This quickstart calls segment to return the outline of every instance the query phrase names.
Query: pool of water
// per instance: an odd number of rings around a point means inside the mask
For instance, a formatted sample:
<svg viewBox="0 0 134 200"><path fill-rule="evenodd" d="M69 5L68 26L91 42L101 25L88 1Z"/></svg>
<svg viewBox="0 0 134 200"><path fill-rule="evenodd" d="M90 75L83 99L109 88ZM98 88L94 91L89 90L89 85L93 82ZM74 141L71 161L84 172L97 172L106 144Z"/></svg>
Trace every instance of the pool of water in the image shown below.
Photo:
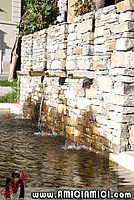
<svg viewBox="0 0 134 200"><path fill-rule="evenodd" d="M22 119L18 117L7 112L0 112L0 188L2 189L5 185L5 180L7 177L11 177L12 172L18 170L22 170L28 175L28 179L26 181L26 200L31 199L30 194L31 192L51 190L51 191L55 191L59 189L77 189L81 190L88 189L109 189L112 191L131 191L134 195L134 173L131 172L105 159L100 156L93 153L88 150L83 146L78 146L77 148L63 137L56 134L45 132L39 133L35 125L31 123L31 121L27 119Z"/></svg>

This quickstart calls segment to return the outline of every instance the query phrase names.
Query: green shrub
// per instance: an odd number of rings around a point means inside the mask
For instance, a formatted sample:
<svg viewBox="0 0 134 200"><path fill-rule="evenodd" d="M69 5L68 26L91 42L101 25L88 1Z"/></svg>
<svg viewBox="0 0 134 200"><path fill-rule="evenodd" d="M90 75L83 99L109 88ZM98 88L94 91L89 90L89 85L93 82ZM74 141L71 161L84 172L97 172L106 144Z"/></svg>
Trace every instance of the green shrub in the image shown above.
<svg viewBox="0 0 134 200"><path fill-rule="evenodd" d="M59 14L59 9L57 5L57 1L51 0L26 0L26 4L25 13L23 17L22 18L21 22L19 26L20 34L20 36L22 36L34 33L35 32L43 29L48 27L51 24L53 24Z"/></svg>

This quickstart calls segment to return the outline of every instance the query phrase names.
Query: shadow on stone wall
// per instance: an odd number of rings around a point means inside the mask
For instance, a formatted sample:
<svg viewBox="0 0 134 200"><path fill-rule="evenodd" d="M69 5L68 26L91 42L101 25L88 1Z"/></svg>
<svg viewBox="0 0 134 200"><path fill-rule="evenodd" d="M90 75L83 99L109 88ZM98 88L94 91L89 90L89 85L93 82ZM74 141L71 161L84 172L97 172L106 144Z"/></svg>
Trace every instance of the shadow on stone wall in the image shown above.
<svg viewBox="0 0 134 200"><path fill-rule="evenodd" d="M23 116L27 118L28 117L34 120L35 118L34 101L33 103L31 96L31 94L30 92L22 107Z"/></svg>
<svg viewBox="0 0 134 200"><path fill-rule="evenodd" d="M30 118L33 122L38 123L39 114L40 106L41 97L37 102L32 99L32 95L30 92L22 107L22 112L24 117L26 118Z"/></svg>

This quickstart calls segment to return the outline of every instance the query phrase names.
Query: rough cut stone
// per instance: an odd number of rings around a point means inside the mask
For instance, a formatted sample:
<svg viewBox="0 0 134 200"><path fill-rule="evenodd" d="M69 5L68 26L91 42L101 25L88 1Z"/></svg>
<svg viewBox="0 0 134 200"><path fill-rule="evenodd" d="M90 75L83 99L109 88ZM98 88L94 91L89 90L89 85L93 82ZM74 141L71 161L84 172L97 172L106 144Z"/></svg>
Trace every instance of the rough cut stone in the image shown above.
<svg viewBox="0 0 134 200"><path fill-rule="evenodd" d="M121 38L117 40L116 46L116 50L118 50L125 51L130 50L134 48L134 39L125 38Z"/></svg>
<svg viewBox="0 0 134 200"><path fill-rule="evenodd" d="M74 60L67 60L66 63L66 69L69 70L78 69L77 62Z"/></svg>
<svg viewBox="0 0 134 200"><path fill-rule="evenodd" d="M58 111L59 113L63 113L64 115L64 107L66 107L62 104L58 104Z"/></svg>
<svg viewBox="0 0 134 200"><path fill-rule="evenodd" d="M77 34L75 33L70 33L68 36L68 41L72 41L76 40L77 36Z"/></svg>
<svg viewBox="0 0 134 200"><path fill-rule="evenodd" d="M123 107L122 109L122 113L125 114L133 114L134 112L134 107Z"/></svg>
<svg viewBox="0 0 134 200"><path fill-rule="evenodd" d="M99 53L103 53L104 51L104 45L103 44L101 45L95 45L94 48L94 52Z"/></svg>
<svg viewBox="0 0 134 200"><path fill-rule="evenodd" d="M91 104L90 109L92 113L102 114L103 112L103 108L100 106L92 105ZM94 95L93 96L94 98Z"/></svg>
<svg viewBox="0 0 134 200"><path fill-rule="evenodd" d="M118 81L130 84L133 83L134 78L132 77L134 76L123 76L120 75L113 77L113 81Z"/></svg>
<svg viewBox="0 0 134 200"><path fill-rule="evenodd" d="M75 100L67 99L67 105L72 107L75 108L76 108L77 104Z"/></svg>
<svg viewBox="0 0 134 200"><path fill-rule="evenodd" d="M81 70L85 70L93 68L92 67L92 62L90 57L86 56L82 59L79 59L78 62L78 68Z"/></svg>
<svg viewBox="0 0 134 200"><path fill-rule="evenodd" d="M68 126L66 126L66 132L70 134L74 134L74 127Z"/></svg>
<svg viewBox="0 0 134 200"><path fill-rule="evenodd" d="M61 61L55 60L54 60L51 65L51 69L55 70L60 68L61 63L59 62Z"/></svg>
<svg viewBox="0 0 134 200"><path fill-rule="evenodd" d="M78 125L77 119L77 115L76 115L73 113L71 113L70 116L70 125L73 126L77 127Z"/></svg>
<svg viewBox="0 0 134 200"><path fill-rule="evenodd" d="M134 66L134 52L129 51L127 52L117 52L112 54L111 59L111 68L120 67L132 68L133 70Z"/></svg>
<svg viewBox="0 0 134 200"><path fill-rule="evenodd" d="M133 135L134 131L134 125L133 125L129 128L130 138L130 143L134 145L134 139Z"/></svg>
<svg viewBox="0 0 134 200"><path fill-rule="evenodd" d="M85 33L92 30L92 19L90 19L85 21L84 21L79 24L76 29L76 31L81 33Z"/></svg>
<svg viewBox="0 0 134 200"><path fill-rule="evenodd" d="M134 94L130 95L129 96L127 95L124 96L124 106L130 106L134 107L134 103L133 98L134 100ZM132 116L132 118L133 118L133 117Z"/></svg>
<svg viewBox="0 0 134 200"><path fill-rule="evenodd" d="M81 77L82 78L86 77L90 79L93 79L95 74L94 71L88 71L84 70L86 71L82 70L78 70L80 71L74 71L72 72L74 77Z"/></svg>
<svg viewBox="0 0 134 200"><path fill-rule="evenodd" d="M101 16L101 20L106 21L110 19L111 18L110 14L108 15L109 14L105 15L106 14L102 15Z"/></svg>
<svg viewBox="0 0 134 200"><path fill-rule="evenodd" d="M115 50L116 48L116 42L114 41L109 41L105 43L105 46L106 52L110 52Z"/></svg>
<svg viewBox="0 0 134 200"><path fill-rule="evenodd" d="M77 47L73 48L73 54L78 55L79 53L80 55L82 51L81 47Z"/></svg>
<svg viewBox="0 0 134 200"><path fill-rule="evenodd" d="M57 77L55 76L60 77L66 77L66 73L64 71L56 70L51 71L53 70L49 71L48 70L50 78L51 76L54 77L52 76Z"/></svg>
<svg viewBox="0 0 134 200"><path fill-rule="evenodd" d="M86 44L86 45L83 46L82 53L83 56L88 55L89 55L89 53L91 50L91 45Z"/></svg>
<svg viewBox="0 0 134 200"><path fill-rule="evenodd" d="M122 35L122 39L123 37L128 38L134 38L134 32L124 32Z"/></svg>
<svg viewBox="0 0 134 200"><path fill-rule="evenodd" d="M86 42L94 40L93 39L93 33L91 32L88 32L84 33L80 36L82 36L82 42Z"/></svg>
<svg viewBox="0 0 134 200"><path fill-rule="evenodd" d="M114 34L118 33L122 33L126 31L133 31L134 29L134 23L130 21L131 22L127 21L125 22L123 22L119 24L111 24L110 27L111 32L115 33Z"/></svg>
<svg viewBox="0 0 134 200"><path fill-rule="evenodd" d="M102 14L106 14L104 15L108 14L109 16L109 12L113 11L116 7L115 5L109 5L111 6L104 7L102 10Z"/></svg>
<svg viewBox="0 0 134 200"><path fill-rule="evenodd" d="M114 121L117 122L122 122L123 121L123 117L122 113L113 112L109 112L109 119Z"/></svg>
<svg viewBox="0 0 134 200"><path fill-rule="evenodd" d="M119 16L119 23L121 23L127 21L132 21L134 18L134 12L128 11L130 12L121 13Z"/></svg>
<svg viewBox="0 0 134 200"><path fill-rule="evenodd" d="M68 29L68 33L70 33L74 31L75 24L73 23L71 24L69 24Z"/></svg>
<svg viewBox="0 0 134 200"><path fill-rule="evenodd" d="M94 43L95 44L103 44L105 40L105 38L103 37L98 37L100 38L95 38Z"/></svg>
<svg viewBox="0 0 134 200"><path fill-rule="evenodd" d="M100 66L105 66L105 61L104 60L101 60L97 61L93 61L93 69L96 69Z"/></svg>
<svg viewBox="0 0 134 200"><path fill-rule="evenodd" d="M77 108L80 109L86 109L89 105L89 100L85 98L79 97L76 98L77 102Z"/></svg>
<svg viewBox="0 0 134 200"><path fill-rule="evenodd" d="M95 88L91 86L90 89L86 89L86 96L87 100L89 98L97 98L97 92Z"/></svg>
<svg viewBox="0 0 134 200"><path fill-rule="evenodd" d="M56 57L57 59L60 58L65 58L66 56L65 50L58 50L55 55L55 59Z"/></svg>
<svg viewBox="0 0 134 200"><path fill-rule="evenodd" d="M102 116L98 115L100 116L96 116L96 122L103 125L107 125L108 118L107 120L106 117Z"/></svg>
<svg viewBox="0 0 134 200"><path fill-rule="evenodd" d="M109 77L101 76L103 77L98 77L97 82L98 82L99 90L103 92L111 92L113 83L111 78Z"/></svg>
<svg viewBox="0 0 134 200"><path fill-rule="evenodd" d="M133 0L124 0L126 1L119 2L117 5L117 12L120 12L118 13L128 11L133 11L134 9L134 4Z"/></svg>
<svg viewBox="0 0 134 200"><path fill-rule="evenodd" d="M74 130L74 136L77 137L81 134L81 132L75 129Z"/></svg>
<svg viewBox="0 0 134 200"><path fill-rule="evenodd" d="M104 35L104 26L100 27L99 27L95 29L94 38L99 37Z"/></svg>
<svg viewBox="0 0 134 200"><path fill-rule="evenodd" d="M124 95L124 83L122 82L115 82L114 87L114 93L117 94Z"/></svg>

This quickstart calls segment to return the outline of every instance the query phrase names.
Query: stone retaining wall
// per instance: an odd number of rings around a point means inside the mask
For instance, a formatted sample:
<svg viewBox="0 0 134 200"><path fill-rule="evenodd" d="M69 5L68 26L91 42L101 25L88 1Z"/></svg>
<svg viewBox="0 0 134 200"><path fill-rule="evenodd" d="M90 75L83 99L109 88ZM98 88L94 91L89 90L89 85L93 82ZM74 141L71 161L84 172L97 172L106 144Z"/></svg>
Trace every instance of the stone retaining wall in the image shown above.
<svg viewBox="0 0 134 200"><path fill-rule="evenodd" d="M22 68L20 73L21 89L20 101L25 115L31 115L35 117L35 109L36 111L36 117L39 110L40 101L43 101L41 109L42 113L42 125L54 131L60 132L66 136L77 142L83 143L96 152L103 154L107 154L110 152L119 153L120 151L133 150L134 148L134 58L134 21L134 5L132 0L126 0L117 4L99 10L95 13L88 13L82 16L75 18L72 23L64 23L53 26L47 29L31 35L23 37L22 44ZM44 77L41 75L44 69ZM40 83L43 79L43 84Z"/></svg>

